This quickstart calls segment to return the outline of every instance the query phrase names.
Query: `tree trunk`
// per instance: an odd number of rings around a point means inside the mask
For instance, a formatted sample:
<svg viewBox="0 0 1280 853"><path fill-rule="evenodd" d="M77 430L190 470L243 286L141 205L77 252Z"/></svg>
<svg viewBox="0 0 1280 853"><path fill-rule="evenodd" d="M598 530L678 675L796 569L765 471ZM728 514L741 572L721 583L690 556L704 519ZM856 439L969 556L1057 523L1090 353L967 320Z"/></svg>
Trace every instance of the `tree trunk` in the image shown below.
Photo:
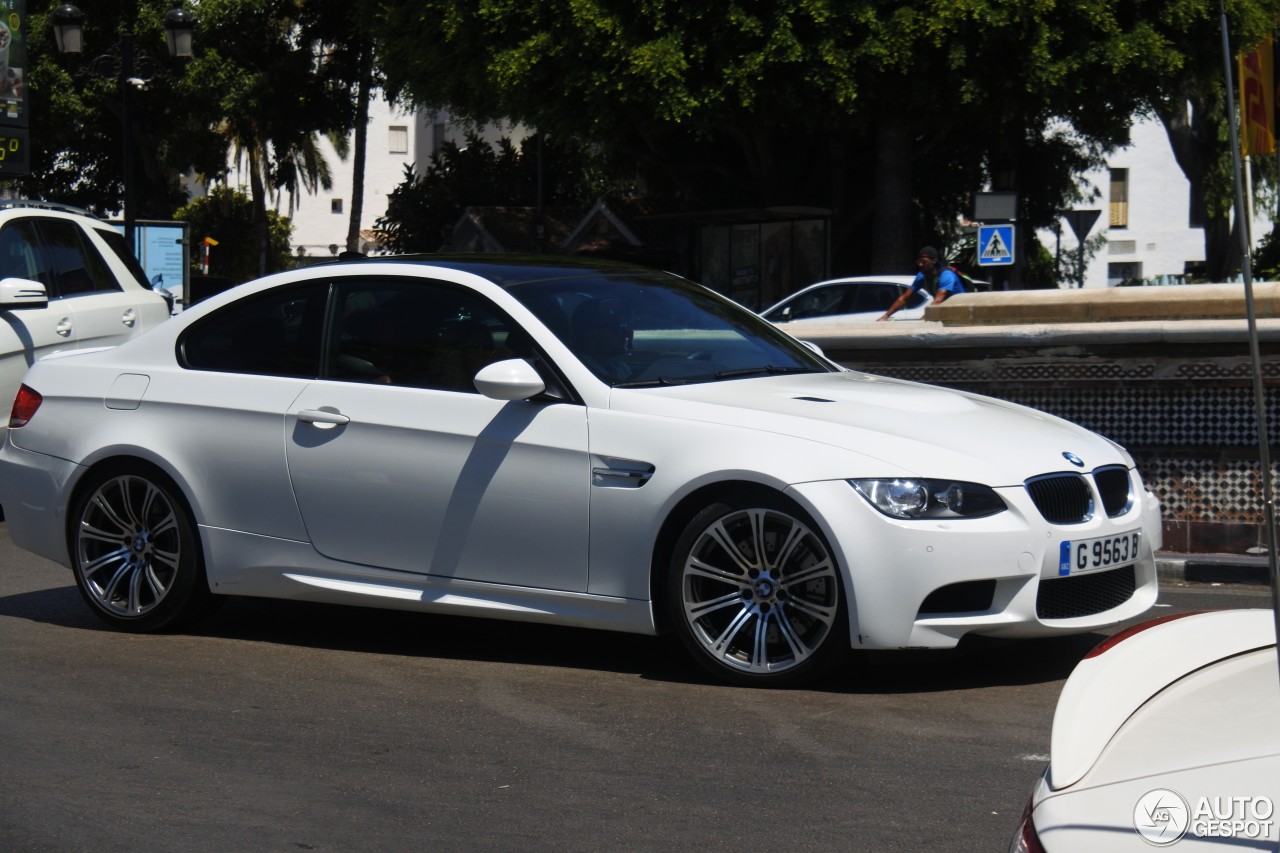
<svg viewBox="0 0 1280 853"><path fill-rule="evenodd" d="M875 219L872 226L873 238L870 272L874 274L894 274L911 272L914 249L911 245L911 187L913 138L910 121L895 106L881 111L877 119L876 143L875 206Z"/></svg>
<svg viewBox="0 0 1280 853"><path fill-rule="evenodd" d="M353 159L353 177L349 223L346 240L346 250L355 252L360 250L360 228L363 212L363 204L369 113L372 85L372 46L366 43L361 49L355 124Z"/></svg>
<svg viewBox="0 0 1280 853"><path fill-rule="evenodd" d="M251 193L254 227L257 235L259 260L258 265L258 276L267 275L270 241L270 232L266 204L266 189L262 174L262 164L252 152L249 159Z"/></svg>
<svg viewBox="0 0 1280 853"><path fill-rule="evenodd" d="M1189 222L1204 229L1205 271L1210 281L1225 281L1237 272L1242 261L1237 225L1231 222L1230 205L1215 205L1213 210L1208 203L1208 173L1222 155L1222 144L1218 139L1218 127L1221 117L1208 98L1194 95L1185 99L1177 98L1160 109L1159 116L1168 136L1175 159L1190 185Z"/></svg>

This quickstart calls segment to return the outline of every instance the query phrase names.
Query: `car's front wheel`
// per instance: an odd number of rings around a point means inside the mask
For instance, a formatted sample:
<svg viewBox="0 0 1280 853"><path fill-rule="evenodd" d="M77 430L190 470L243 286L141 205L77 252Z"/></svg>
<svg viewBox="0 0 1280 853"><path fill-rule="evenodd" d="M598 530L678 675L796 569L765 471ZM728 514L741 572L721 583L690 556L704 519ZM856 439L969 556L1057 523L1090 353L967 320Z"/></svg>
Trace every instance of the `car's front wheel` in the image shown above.
<svg viewBox="0 0 1280 853"><path fill-rule="evenodd" d="M115 469L91 474L72 510L69 533L74 575L81 593L95 613L113 627L140 632L177 628L208 612L216 600L210 592L201 563L193 525L175 485L157 471Z"/></svg>
<svg viewBox="0 0 1280 853"><path fill-rule="evenodd" d="M750 499L717 502L702 511L689 522L674 549L668 580L667 599L678 634L700 664L719 677L734 683L763 686L791 686L812 678L831 666L848 647L845 611L838 568L825 539L800 508L781 497L762 494Z"/></svg>

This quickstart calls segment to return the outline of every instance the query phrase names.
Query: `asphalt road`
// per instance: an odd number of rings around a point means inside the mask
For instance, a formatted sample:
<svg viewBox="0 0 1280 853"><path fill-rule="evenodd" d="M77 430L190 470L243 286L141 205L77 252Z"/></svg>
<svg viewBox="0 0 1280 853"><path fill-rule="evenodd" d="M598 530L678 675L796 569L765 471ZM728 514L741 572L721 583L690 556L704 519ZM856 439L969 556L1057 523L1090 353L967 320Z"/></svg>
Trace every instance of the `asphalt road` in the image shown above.
<svg viewBox="0 0 1280 853"><path fill-rule="evenodd" d="M808 691L762 691L720 686L705 679L672 641L597 632L234 598L194 634L138 636L107 631L88 612L65 570L17 550L0 524L0 849L16 851L262 851L712 849L755 850L1004 851L1046 757L1051 716L1064 677L1102 635L1000 646L921 660L901 658L851 669ZM1167 589L1162 611L1270 605L1266 588L1192 586Z"/></svg>

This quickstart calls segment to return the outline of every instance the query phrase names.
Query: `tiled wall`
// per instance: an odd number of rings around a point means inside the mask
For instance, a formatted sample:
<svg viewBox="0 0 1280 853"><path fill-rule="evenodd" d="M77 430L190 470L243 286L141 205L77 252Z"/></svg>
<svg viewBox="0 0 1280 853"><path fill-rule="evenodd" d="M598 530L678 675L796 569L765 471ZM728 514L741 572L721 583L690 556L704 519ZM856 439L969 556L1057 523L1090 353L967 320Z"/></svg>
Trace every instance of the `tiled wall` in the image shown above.
<svg viewBox="0 0 1280 853"><path fill-rule="evenodd" d="M1264 505L1251 365L1247 357L1232 352L1146 353L1107 352L1103 354L1078 351L1051 356L1041 353L931 353L936 363L924 362L919 355L881 353L869 359L860 353L855 366L872 372L973 391L1040 409L1080 424L1120 443L1132 453L1145 480L1163 503L1166 550L1207 553L1256 554L1264 540ZM1280 453L1280 385L1280 355L1268 355L1262 364L1267 396L1266 413L1273 469ZM854 358L840 359L853 366Z"/></svg>

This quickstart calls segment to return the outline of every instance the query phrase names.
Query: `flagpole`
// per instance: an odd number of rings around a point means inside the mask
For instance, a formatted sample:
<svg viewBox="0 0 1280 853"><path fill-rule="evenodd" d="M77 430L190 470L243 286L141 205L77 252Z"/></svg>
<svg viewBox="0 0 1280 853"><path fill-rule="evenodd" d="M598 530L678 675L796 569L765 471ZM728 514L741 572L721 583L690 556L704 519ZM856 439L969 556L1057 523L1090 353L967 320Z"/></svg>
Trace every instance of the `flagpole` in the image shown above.
<svg viewBox="0 0 1280 853"><path fill-rule="evenodd" d="M1273 611L1277 639L1280 639L1280 567L1277 563L1273 479L1272 475L1259 342L1252 284L1250 245L1243 226L1240 230L1242 254L1242 267L1250 353L1264 505L1264 523L1268 558ZM1221 24L1221 35L1226 83L1226 98L1235 187L1235 205L1237 221L1243 223L1245 215L1241 170L1241 148L1235 108L1236 95L1233 80L1227 18L1224 0L1220 0Z"/></svg>
<svg viewBox="0 0 1280 853"><path fill-rule="evenodd" d="M1244 245L1247 251L1254 245L1252 228L1253 222L1254 196L1254 188L1251 169L1252 157L1247 155L1243 160L1245 187L1245 196L1246 202L1243 221L1245 237Z"/></svg>

